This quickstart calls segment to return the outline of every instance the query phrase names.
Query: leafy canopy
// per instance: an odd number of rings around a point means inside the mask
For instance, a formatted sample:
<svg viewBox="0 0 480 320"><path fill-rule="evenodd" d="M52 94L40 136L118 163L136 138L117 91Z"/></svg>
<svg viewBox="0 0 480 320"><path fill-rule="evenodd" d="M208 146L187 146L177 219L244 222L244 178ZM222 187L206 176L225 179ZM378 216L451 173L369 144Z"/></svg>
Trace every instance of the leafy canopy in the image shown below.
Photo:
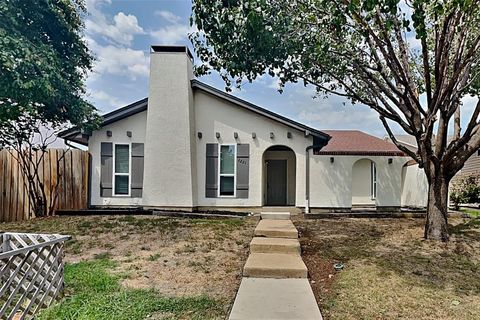
<svg viewBox="0 0 480 320"><path fill-rule="evenodd" d="M288 82L301 82L314 85L320 94L334 93L364 104L378 112L383 124L397 146L410 155L422 166L432 163L437 168L448 163L448 171L454 174L480 145L479 103L463 136L447 146L446 137L450 120L466 95L478 95L480 88L480 3L476 0L452 0L438 1L416 0L217 0L194 0L191 23L199 28L190 37L202 64L196 68L200 76L214 70L220 72L228 87L235 84L239 87L244 79L250 81L265 73L278 77L282 85ZM404 131L417 139L418 152L408 150L397 142L390 129L391 121L399 124Z"/></svg>
<svg viewBox="0 0 480 320"><path fill-rule="evenodd" d="M98 120L95 108L84 99L84 81L87 73L92 67L92 57L82 37L83 24L82 17L86 11L82 0L5 0L0 2L0 126L3 131L8 131L13 122L25 122L26 129L33 119L39 119L45 124L50 124L55 127L61 124L70 123L74 125L92 125Z"/></svg>
<svg viewBox="0 0 480 320"><path fill-rule="evenodd" d="M421 47L417 42L425 40L430 57L434 59L436 34L446 15L455 15L462 20L457 26L457 30L467 32L464 48L476 48L480 31L480 9L478 1L470 0L437 1L357 0L348 1L332 0L295 0L291 1L269 0L194 0L191 24L196 23L199 31L190 36L200 58L204 63L196 70L201 74L208 73L211 69L221 72L230 86L232 79L246 78L250 81L265 73L278 76L283 83L300 80L330 88L342 87L346 90L348 84L353 89L370 90L358 73L360 67L371 68L372 73L382 67L387 72L388 55L397 55L400 50L407 50L410 73L420 95L425 92L424 74ZM480 84L477 78L471 93L478 94ZM360 84L351 83L352 77L359 78ZM391 44L392 53L387 51L387 41ZM401 44L398 37L402 37L405 48L400 48ZM446 50L454 44L444 44ZM394 77L392 73L387 73L387 78ZM478 64L474 74L478 76ZM428 64L435 63L429 59Z"/></svg>

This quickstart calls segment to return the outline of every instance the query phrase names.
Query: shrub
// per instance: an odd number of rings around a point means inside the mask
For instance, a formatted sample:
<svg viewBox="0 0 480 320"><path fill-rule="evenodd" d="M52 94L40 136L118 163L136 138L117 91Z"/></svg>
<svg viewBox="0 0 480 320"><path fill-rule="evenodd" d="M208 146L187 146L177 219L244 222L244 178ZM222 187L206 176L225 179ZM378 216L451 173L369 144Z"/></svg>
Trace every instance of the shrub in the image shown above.
<svg viewBox="0 0 480 320"><path fill-rule="evenodd" d="M459 204L464 203L476 203L480 202L480 175L469 175L455 180L452 184L450 195L450 199L455 209L458 210Z"/></svg>

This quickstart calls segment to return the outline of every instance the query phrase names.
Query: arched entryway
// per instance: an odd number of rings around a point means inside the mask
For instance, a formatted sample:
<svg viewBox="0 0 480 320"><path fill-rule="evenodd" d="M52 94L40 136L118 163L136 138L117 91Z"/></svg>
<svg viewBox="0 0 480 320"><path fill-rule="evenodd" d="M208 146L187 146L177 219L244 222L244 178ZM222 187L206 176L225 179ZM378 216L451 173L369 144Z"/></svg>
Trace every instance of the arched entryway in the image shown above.
<svg viewBox="0 0 480 320"><path fill-rule="evenodd" d="M284 146L272 146L265 150L263 154L263 202L265 206L295 206L296 175L296 157L295 153L291 148Z"/></svg>
<svg viewBox="0 0 480 320"><path fill-rule="evenodd" d="M352 170L352 206L373 206L376 204L377 188L377 171L375 162L369 159L361 159L356 161L353 165Z"/></svg>

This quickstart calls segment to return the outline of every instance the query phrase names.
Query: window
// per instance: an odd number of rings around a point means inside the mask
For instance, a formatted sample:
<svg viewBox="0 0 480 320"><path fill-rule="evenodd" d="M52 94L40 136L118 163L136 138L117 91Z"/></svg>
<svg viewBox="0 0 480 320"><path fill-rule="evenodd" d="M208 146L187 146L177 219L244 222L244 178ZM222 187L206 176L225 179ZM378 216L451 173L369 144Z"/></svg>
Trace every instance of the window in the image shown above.
<svg viewBox="0 0 480 320"><path fill-rule="evenodd" d="M127 196L130 194L130 146L127 144L115 144L114 157L114 175L113 179L114 183L114 195L118 195Z"/></svg>
<svg viewBox="0 0 480 320"><path fill-rule="evenodd" d="M236 145L220 145L219 160L219 196L235 196L236 176Z"/></svg>
<svg viewBox="0 0 480 320"><path fill-rule="evenodd" d="M371 198L372 200L376 199L377 189L377 179L376 170L376 166L374 162L371 162Z"/></svg>

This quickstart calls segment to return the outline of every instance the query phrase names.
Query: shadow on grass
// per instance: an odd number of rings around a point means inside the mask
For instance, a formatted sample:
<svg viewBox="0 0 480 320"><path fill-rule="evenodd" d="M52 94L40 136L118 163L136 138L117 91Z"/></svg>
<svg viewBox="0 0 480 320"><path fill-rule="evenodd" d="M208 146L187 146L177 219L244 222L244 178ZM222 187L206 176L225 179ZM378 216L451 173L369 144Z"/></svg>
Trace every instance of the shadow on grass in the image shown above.
<svg viewBox="0 0 480 320"><path fill-rule="evenodd" d="M303 253L307 255L312 254L314 255L319 254L324 258L345 263L352 259L357 259L370 257L374 253L374 249L384 236L385 231L378 228L370 222L367 223L362 220L357 220L354 224L351 220L337 219L324 219L320 220L310 220L297 225L300 235Z"/></svg>
<svg viewBox="0 0 480 320"><path fill-rule="evenodd" d="M439 290L443 290L447 288L452 289L458 294L475 294L480 293L480 277L477 276L480 272L480 266L471 256L462 244L452 244L452 248L438 248L437 245L429 243L419 245L413 242L394 245L385 245L380 248L371 259L372 263L376 264L387 272L395 272L412 285L416 286L420 285Z"/></svg>
<svg viewBox="0 0 480 320"><path fill-rule="evenodd" d="M458 294L476 294L480 293L480 226L480 219L475 219L450 227L452 238L448 244L426 241L421 238L423 227L423 220L403 219L343 219L335 220L321 219L304 221L297 223L301 236L302 249L307 265L317 268L322 265L321 260L328 269L323 272L324 279L326 273L334 273L332 266L333 262L343 262L348 269L350 261L365 264L374 264L387 274L393 272L397 274L413 286L424 286L435 289L442 290L446 288L452 289ZM316 272L308 267L311 274Z"/></svg>
<svg viewBox="0 0 480 320"><path fill-rule="evenodd" d="M463 237L467 238L471 240L480 241L480 215L479 217L473 218L469 220L466 222L455 225L450 225L449 228L451 235L459 235Z"/></svg>

